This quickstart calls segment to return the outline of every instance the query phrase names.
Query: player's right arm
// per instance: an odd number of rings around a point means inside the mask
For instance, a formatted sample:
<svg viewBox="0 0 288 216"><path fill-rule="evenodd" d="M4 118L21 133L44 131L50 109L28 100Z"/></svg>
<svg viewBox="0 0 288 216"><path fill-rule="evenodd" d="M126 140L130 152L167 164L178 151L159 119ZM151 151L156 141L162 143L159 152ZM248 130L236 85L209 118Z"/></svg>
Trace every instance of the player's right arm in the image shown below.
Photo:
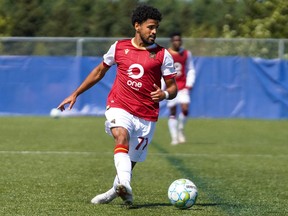
<svg viewBox="0 0 288 216"><path fill-rule="evenodd" d="M192 54L189 50L187 54L188 55L188 59L187 57L185 68L186 72L186 88L191 89L194 85L196 77L196 73L194 63L192 58Z"/></svg>
<svg viewBox="0 0 288 216"><path fill-rule="evenodd" d="M72 94L62 101L58 107L56 108L62 111L65 110L65 105L68 104L69 104L68 110L72 109L72 108L76 101L78 96L93 86L97 83L103 78L110 67L103 62L102 62L91 71L90 73L82 83Z"/></svg>

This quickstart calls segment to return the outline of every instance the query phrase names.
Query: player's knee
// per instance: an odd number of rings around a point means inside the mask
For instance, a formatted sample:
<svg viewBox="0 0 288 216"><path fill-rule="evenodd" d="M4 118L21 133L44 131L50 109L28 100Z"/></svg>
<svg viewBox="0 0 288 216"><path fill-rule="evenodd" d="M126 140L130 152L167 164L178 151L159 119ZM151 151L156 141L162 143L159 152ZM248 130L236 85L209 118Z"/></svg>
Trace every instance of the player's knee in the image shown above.
<svg viewBox="0 0 288 216"><path fill-rule="evenodd" d="M170 116L176 116L176 111L170 111Z"/></svg>
<svg viewBox="0 0 288 216"><path fill-rule="evenodd" d="M127 145L128 147L129 143L129 136L128 131L124 128L120 127L116 127L111 129L115 142L116 146L118 144Z"/></svg>
<svg viewBox="0 0 288 216"><path fill-rule="evenodd" d="M188 110L183 110L182 112L184 116L188 116L189 113Z"/></svg>
<svg viewBox="0 0 288 216"><path fill-rule="evenodd" d="M128 137L123 134L118 134L114 136L115 144L118 145L116 144L121 144L127 146L128 148L129 144L129 140Z"/></svg>
<svg viewBox="0 0 288 216"><path fill-rule="evenodd" d="M176 107L171 107L170 110L170 116L176 116Z"/></svg>

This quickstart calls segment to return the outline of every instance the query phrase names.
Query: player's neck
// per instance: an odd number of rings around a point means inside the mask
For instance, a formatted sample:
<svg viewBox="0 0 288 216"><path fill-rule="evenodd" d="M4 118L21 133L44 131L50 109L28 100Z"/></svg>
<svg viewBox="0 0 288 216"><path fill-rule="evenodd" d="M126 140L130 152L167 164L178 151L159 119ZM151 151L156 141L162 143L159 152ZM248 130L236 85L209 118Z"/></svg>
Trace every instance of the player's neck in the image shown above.
<svg viewBox="0 0 288 216"><path fill-rule="evenodd" d="M177 48L171 47L170 46L169 51L176 53L180 53L183 52L184 49L180 47L181 48Z"/></svg>
<svg viewBox="0 0 288 216"><path fill-rule="evenodd" d="M179 49L176 49L172 47L169 48L169 49L171 52L178 53L179 51Z"/></svg>
<svg viewBox="0 0 288 216"><path fill-rule="evenodd" d="M135 37L131 39L131 42L133 46L139 49L145 50L155 46L155 44L149 45L148 45L144 43L142 43L144 42L140 39Z"/></svg>

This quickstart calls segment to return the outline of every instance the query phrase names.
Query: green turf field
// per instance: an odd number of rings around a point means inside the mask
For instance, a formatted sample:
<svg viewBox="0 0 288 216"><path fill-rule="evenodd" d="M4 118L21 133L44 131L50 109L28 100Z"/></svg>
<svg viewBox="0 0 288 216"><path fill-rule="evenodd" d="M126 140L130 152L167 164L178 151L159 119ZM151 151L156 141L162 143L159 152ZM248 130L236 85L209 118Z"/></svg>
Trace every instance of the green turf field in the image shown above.
<svg viewBox="0 0 288 216"><path fill-rule="evenodd" d="M134 194L134 207L130 209L123 207L120 198L107 205L90 205L91 198L111 187L115 174L113 160L113 139L104 132L104 118L100 117L63 118L57 119L45 117L0 117L0 215L55 215L59 216L68 215L78 216L99 215L146 215L163 215L168 216L173 215L200 215L204 216L211 215L260 215L288 215L288 121L197 119L192 119L187 122L186 130L188 142L182 145L171 146L167 126L167 119L160 119L153 141L149 148L147 160L136 165L133 175L132 185ZM171 182L179 178L189 178L198 186L199 196L196 204L190 210L179 210L169 204L167 196L167 190Z"/></svg>

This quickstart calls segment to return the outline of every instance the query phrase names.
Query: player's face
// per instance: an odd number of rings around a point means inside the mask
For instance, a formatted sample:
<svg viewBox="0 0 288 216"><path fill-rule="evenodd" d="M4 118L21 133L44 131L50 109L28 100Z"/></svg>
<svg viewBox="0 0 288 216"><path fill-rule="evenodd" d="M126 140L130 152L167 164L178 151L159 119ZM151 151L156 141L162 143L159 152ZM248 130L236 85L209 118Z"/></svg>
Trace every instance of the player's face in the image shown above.
<svg viewBox="0 0 288 216"><path fill-rule="evenodd" d="M157 30L159 26L159 21L151 19L149 19L147 20L141 24L136 25L136 30L144 44L149 45L153 44L155 42Z"/></svg>
<svg viewBox="0 0 288 216"><path fill-rule="evenodd" d="M172 47L173 49L177 51L179 50L182 45L182 40L180 36L175 36L171 39Z"/></svg>

